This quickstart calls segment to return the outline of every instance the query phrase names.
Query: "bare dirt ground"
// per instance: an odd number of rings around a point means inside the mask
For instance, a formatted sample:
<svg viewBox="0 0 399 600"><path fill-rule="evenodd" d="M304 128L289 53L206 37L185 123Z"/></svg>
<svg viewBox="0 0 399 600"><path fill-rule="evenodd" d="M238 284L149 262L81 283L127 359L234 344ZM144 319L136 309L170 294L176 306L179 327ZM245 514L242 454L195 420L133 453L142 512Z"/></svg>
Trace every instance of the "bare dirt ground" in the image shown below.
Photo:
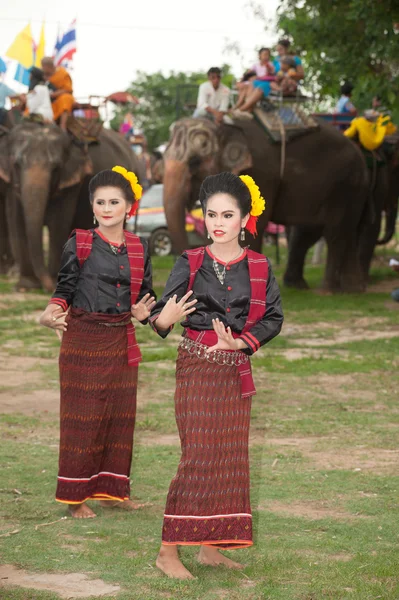
<svg viewBox="0 0 399 600"><path fill-rule="evenodd" d="M12 565L4 565L0 567L0 589L10 585L39 590L51 591L59 594L61 598L70 599L87 598L92 596L99 597L114 594L120 591L120 586L108 584L99 579L91 579L85 574L77 573L61 574L39 573L29 573L23 570L18 569Z"/></svg>
<svg viewBox="0 0 399 600"><path fill-rule="evenodd" d="M303 438L291 437L289 438L265 438L265 443L275 447L283 448L300 452L315 468L325 470L336 470L334 469L357 471L372 471L378 473L394 473L398 471L399 467L399 450L391 450L380 448L355 447L345 448L341 447L338 453L334 446L334 439L327 437ZM330 445L332 446L329 451L323 448ZM323 449L319 449L322 444Z"/></svg>
<svg viewBox="0 0 399 600"><path fill-rule="evenodd" d="M311 520L316 520L330 518L342 520L350 520L358 518L365 518L364 516L356 515L339 508L328 507L328 504L319 501L295 502L290 502L290 504L286 504L282 502L275 501L260 507L272 512L286 514L290 516L301 517Z"/></svg>

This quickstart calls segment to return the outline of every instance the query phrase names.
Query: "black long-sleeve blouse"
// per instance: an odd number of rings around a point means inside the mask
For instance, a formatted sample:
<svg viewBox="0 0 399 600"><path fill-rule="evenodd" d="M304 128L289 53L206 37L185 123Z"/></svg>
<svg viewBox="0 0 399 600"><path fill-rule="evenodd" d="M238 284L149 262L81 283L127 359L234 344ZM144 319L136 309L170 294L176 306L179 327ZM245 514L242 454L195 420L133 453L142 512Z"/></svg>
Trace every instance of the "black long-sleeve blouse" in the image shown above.
<svg viewBox="0 0 399 600"><path fill-rule="evenodd" d="M183 327L187 327L199 331L213 329L212 319L218 318L236 334L241 334L244 328L249 313L251 292L248 262L246 253L239 259L230 263L227 267L223 286L216 277L213 265L213 257L208 248L204 255L204 260L194 280L192 299L197 299L196 310L188 316L186 320L182 322ZM245 335L242 339L248 347L242 351L249 355L278 335L281 329L283 321L283 314L279 288L268 260L269 271L266 289L266 310L263 318L254 325L249 331L258 343L252 344ZM151 314L150 320L154 321L170 298L176 293L178 301L187 291L190 273L187 253L183 253L176 263L170 275L161 299L157 303ZM166 337L169 331L157 331L162 337ZM224 263L218 260L220 270Z"/></svg>
<svg viewBox="0 0 399 600"><path fill-rule="evenodd" d="M69 305L75 308L79 308L89 312L94 312L112 314L118 314L131 311L130 274L130 268L126 244L117 247L116 255L111 249L110 244L94 230L92 250L88 258L81 268L76 254L76 237L72 236L65 244L61 260L61 266L58 276L57 287L50 302L60 305L65 311ZM144 276L137 302L148 292L155 297L155 293L152 289L152 271L147 242L141 239L144 251Z"/></svg>

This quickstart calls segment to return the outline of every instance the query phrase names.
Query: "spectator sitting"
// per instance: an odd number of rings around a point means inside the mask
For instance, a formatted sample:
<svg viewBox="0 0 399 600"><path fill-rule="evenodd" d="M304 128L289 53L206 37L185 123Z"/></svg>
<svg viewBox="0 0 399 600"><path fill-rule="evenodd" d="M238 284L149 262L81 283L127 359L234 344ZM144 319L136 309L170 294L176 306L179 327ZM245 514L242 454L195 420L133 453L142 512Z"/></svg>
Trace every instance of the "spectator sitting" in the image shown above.
<svg viewBox="0 0 399 600"><path fill-rule="evenodd" d="M279 72L281 69L281 62L283 58L288 57L292 58L295 62L296 68L296 72L295 79L298 81L303 80L305 76L303 67L302 62L299 56L293 53L289 39L280 39L276 45L276 49L278 56L273 62L275 68L275 72Z"/></svg>
<svg viewBox="0 0 399 600"><path fill-rule="evenodd" d="M269 48L261 48L259 52L259 61L252 66L244 75L242 81L237 84L237 88L239 91L238 99L234 109L238 109L244 105L246 100L253 93L254 89L258 89L262 91L262 95L266 97L270 92L270 80L274 75L275 69L271 61L271 56Z"/></svg>
<svg viewBox="0 0 399 600"><path fill-rule="evenodd" d="M46 80L51 91L50 95L52 103L53 115L54 121L59 122L61 129L67 131L67 126L68 116L72 113L74 101L73 95L72 82L71 78L66 69L60 66L55 66L53 58L49 57L44 57L41 62L45 80Z"/></svg>
<svg viewBox="0 0 399 600"><path fill-rule="evenodd" d="M351 97L353 89L353 85L349 82L345 82L341 87L341 96L336 106L335 111L337 113L343 113L350 114L355 116L357 114L357 110L351 101Z"/></svg>
<svg viewBox="0 0 399 600"><path fill-rule="evenodd" d="M36 114L42 117L44 122L53 122L53 113L50 96L50 90L45 84L44 76L42 70L36 67L32 67L30 73L29 91L27 95L26 102L27 113L30 115Z"/></svg>
<svg viewBox="0 0 399 600"><path fill-rule="evenodd" d="M199 86L199 90L197 102L197 107L193 115L194 118L204 118L212 120L217 124L224 122L229 124L233 123L227 114L230 102L230 95L231 91L228 87L221 83L221 69L217 67L211 67L208 72L208 81L203 83Z"/></svg>
<svg viewBox="0 0 399 600"><path fill-rule="evenodd" d="M21 103L25 101L25 94L18 94L12 89L8 86L2 81L0 81L0 125L7 126L11 126L11 123L9 119L9 111L5 107L6 101L8 97L12 100L17 99L21 100Z"/></svg>
<svg viewBox="0 0 399 600"><path fill-rule="evenodd" d="M298 86L297 75L297 70L295 61L292 57L286 56L280 60L280 64L281 68L277 74L276 81L271 83L271 87L273 91L280 92L284 96L289 96L294 95L296 91Z"/></svg>

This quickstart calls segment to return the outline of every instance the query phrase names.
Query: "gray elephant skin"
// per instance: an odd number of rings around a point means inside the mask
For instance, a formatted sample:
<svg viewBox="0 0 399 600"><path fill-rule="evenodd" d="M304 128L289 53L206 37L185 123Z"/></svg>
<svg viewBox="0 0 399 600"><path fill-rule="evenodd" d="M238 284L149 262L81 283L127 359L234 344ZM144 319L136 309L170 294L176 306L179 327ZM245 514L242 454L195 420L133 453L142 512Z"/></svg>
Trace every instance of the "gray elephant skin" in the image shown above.
<svg viewBox="0 0 399 600"><path fill-rule="evenodd" d="M99 143L89 146L88 151L74 143L69 135L65 133L56 125L41 125L34 123L24 123L13 128L7 136L8 160L0 161L0 171L1 185L7 185L6 209L10 243L15 260L19 267L20 276L16 289L28 289L34 287L41 287L48 291L53 291L63 246L74 227L89 228L93 224L88 195L88 182L91 176L104 169L111 168L118 164L141 175L138 162L127 142L117 133L103 128L99 138ZM43 243L43 225L48 225L49 235L48 264L46 264Z"/></svg>
<svg viewBox="0 0 399 600"><path fill-rule="evenodd" d="M303 274L305 257L309 248L323 235L328 244L328 255L324 278L324 289L335 292L359 292L365 289L369 264L378 234L379 226L375 213L381 214L381 207L371 206L369 174L364 157L358 147L331 126L322 124L317 130L292 140L287 144L283 177L281 177L281 146L271 142L257 121L242 121L236 126L221 125L217 127L209 121L197 119L182 119L175 124L164 157L164 204L168 225L177 252L181 252L187 244L184 227L184 210L186 205L190 208L198 197L199 188L205 176L223 171L252 175L266 201L266 209L258 222L258 231L263 232L268 220L294 227L285 277L285 284L301 288L307 287ZM256 239L248 237L246 241L255 250L260 251L262 238L259 234ZM374 213L372 239L370 239L370 213ZM363 255L360 250L363 238Z"/></svg>

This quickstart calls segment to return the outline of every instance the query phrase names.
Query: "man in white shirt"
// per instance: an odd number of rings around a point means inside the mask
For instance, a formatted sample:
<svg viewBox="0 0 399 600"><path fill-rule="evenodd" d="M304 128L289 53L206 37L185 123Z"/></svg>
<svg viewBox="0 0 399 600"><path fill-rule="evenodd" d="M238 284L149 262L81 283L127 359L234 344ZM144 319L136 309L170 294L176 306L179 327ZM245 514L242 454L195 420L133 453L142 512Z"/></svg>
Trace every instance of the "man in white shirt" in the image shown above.
<svg viewBox="0 0 399 600"><path fill-rule="evenodd" d="M228 87L221 83L221 70L217 67L211 67L208 72L208 81L203 83L199 86L199 90L197 102L197 107L193 115L194 118L207 118L213 120L217 125L223 121L231 125L233 122L227 114L230 102L230 95L231 91Z"/></svg>
<svg viewBox="0 0 399 600"><path fill-rule="evenodd" d="M26 102L28 113L33 114L41 115L45 123L46 122L53 122L53 113L50 96L50 90L45 84L42 70L36 67L31 67L29 90Z"/></svg>

